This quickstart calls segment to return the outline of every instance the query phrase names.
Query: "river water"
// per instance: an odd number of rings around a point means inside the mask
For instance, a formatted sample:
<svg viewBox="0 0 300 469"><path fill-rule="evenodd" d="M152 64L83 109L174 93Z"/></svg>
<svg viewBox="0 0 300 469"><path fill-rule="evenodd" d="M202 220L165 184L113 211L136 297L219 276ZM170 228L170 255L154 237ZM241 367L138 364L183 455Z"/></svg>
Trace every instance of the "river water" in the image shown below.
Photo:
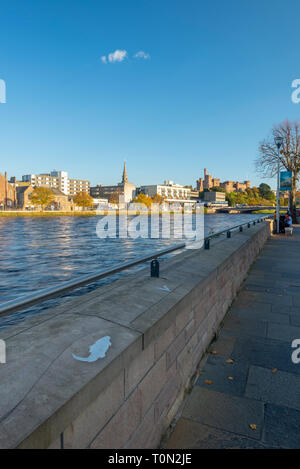
<svg viewBox="0 0 300 469"><path fill-rule="evenodd" d="M0 304L47 287L57 285L64 281L75 278L81 275L112 267L117 264L134 259L183 241L173 236L169 239L115 238L100 239L96 233L96 227L99 217L79 217L34 217L0 218ZM67 294L60 298L51 300L22 312L11 314L0 319L0 329L17 322L44 309L58 305L72 297L85 293L99 286L108 283L126 273L121 273L109 278L98 281ZM259 217L254 214L209 214L204 217L205 221L204 225L206 234L212 231L216 232ZM143 265L134 269L140 269Z"/></svg>

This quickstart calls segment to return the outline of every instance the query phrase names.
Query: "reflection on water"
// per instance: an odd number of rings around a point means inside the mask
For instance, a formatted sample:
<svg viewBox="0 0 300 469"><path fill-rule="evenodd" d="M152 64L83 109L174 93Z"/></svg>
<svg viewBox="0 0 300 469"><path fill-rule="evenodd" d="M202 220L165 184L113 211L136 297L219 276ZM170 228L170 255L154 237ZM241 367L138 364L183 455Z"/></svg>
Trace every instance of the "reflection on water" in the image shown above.
<svg viewBox="0 0 300 469"><path fill-rule="evenodd" d="M99 239L96 235L96 226L99 216L91 217L0 218L0 303L19 297L85 274L111 267L119 263L131 260L178 243L181 239L134 239L130 238L124 239ZM0 327L4 326L47 307L56 305L70 298L88 291L100 285L110 282L123 274L118 274L108 279L100 280L91 285L79 289L59 299L50 300L27 311L10 315L0 319ZM216 232L257 217L257 215L241 214L211 214L205 216L205 234L209 233L212 229ZM140 265L137 269L144 267Z"/></svg>

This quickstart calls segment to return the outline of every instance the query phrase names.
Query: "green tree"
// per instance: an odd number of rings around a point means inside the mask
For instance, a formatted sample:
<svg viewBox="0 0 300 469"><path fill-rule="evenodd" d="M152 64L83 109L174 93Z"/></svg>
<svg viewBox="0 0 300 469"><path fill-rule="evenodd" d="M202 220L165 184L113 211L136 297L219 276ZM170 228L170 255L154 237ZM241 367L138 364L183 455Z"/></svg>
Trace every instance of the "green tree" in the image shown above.
<svg viewBox="0 0 300 469"><path fill-rule="evenodd" d="M36 206L41 206L43 212L46 206L50 205L54 198L54 196L51 190L45 187L36 187L30 196L31 203Z"/></svg>
<svg viewBox="0 0 300 469"><path fill-rule="evenodd" d="M93 206L93 198L87 193L83 191L78 193L74 196L74 203L78 206L82 207L83 208L87 208Z"/></svg>
<svg viewBox="0 0 300 469"><path fill-rule="evenodd" d="M261 183L259 187L259 193L261 197L268 200L273 201L275 200L275 196L271 189L271 188L268 184L262 183Z"/></svg>

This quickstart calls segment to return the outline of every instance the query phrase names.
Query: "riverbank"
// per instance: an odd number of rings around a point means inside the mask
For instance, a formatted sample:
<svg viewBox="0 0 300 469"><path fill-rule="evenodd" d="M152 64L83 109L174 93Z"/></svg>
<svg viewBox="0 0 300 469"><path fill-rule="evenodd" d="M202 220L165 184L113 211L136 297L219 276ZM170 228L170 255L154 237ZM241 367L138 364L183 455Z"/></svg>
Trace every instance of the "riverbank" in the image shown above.
<svg viewBox="0 0 300 469"><path fill-rule="evenodd" d="M66 216L93 216L97 214L97 212L95 211L84 211L62 212L53 212L47 211L43 212L25 211L15 211L17 212L10 211L6 211L8 212L2 211L4 212L0 212L0 217L5 217L3 218L10 217L45 217Z"/></svg>
<svg viewBox="0 0 300 469"><path fill-rule="evenodd" d="M74 211L70 212L48 211L43 212L25 211L6 211L0 212L0 217L6 218L21 217L52 217L59 216L57 217L66 216L70 216L74 217L79 216L90 216L101 215L99 216L108 215L120 215L120 211L112 211L114 210L106 211ZM143 212L139 212L132 210L128 210L123 214L132 215L151 215L151 211ZM165 211L163 212L155 212L155 214L163 215L164 214L169 214L174 215L174 213L185 213L183 212L177 212L171 211L167 212ZM204 214L208 214L207 208L204 208ZM191 213L195 213L194 209Z"/></svg>

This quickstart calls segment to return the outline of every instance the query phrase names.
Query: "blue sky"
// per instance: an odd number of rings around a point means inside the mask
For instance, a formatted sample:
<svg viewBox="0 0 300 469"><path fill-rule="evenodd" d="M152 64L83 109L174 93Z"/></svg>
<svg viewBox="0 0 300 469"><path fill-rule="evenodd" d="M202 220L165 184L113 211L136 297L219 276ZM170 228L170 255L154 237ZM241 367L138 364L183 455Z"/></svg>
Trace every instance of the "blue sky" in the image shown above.
<svg viewBox="0 0 300 469"><path fill-rule="evenodd" d="M119 183L124 158L127 162L129 179L137 185L158 183L170 179L182 184L194 184L205 168L217 178L239 180L250 179L255 185L261 182L254 169L253 161L256 157L258 142L269 134L272 125L285 119L300 119L300 106L291 102L291 82L300 76L299 18L300 7L299 0L213 0L209 2L200 0L32 0L2 0L0 22L0 78L6 81L8 102L0 105L0 172L8 171L9 176L63 169L72 177L88 179L94 184ZM107 57L116 50L126 51L127 55L122 61L110 62ZM144 51L151 58L133 58L138 51ZM106 57L106 64L100 59Z"/></svg>

